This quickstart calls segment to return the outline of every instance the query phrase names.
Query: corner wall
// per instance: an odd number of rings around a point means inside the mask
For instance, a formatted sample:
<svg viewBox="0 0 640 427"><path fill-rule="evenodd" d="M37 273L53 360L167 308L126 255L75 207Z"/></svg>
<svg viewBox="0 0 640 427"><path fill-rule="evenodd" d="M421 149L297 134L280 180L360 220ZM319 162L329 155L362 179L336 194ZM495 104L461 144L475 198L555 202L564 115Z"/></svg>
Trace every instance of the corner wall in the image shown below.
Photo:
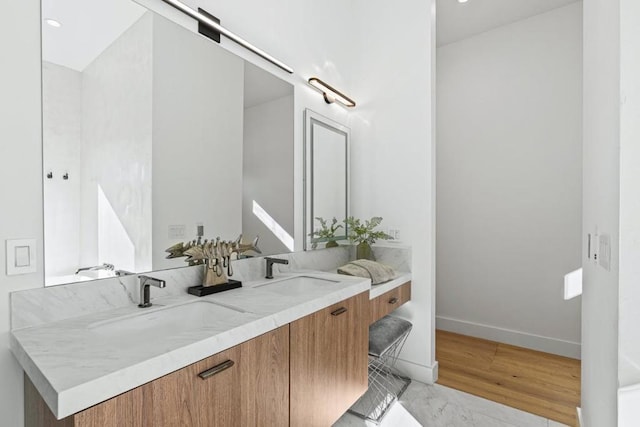
<svg viewBox="0 0 640 427"><path fill-rule="evenodd" d="M210 41L158 16L153 14L153 55L152 63L153 83L152 96L153 114L149 121L152 125L152 183L151 187L152 247L152 264L154 270L185 266L184 259L166 259L165 249L186 239L171 238L168 231L171 225L184 225L187 239L195 235L198 222L204 226L204 237L212 239L219 235L223 240L235 239L241 231L242 171L237 165L242 165L244 61L216 46L210 46ZM193 191L194 182L207 191ZM212 98L222 102L211 102Z"/></svg>
<svg viewBox="0 0 640 427"><path fill-rule="evenodd" d="M621 95L620 128L620 249L619 294L618 355L618 379L620 388L618 392L618 426L623 427L632 427L637 425L640 418L640 344L638 328L640 324L640 287L637 282L640 275L640 221L640 200L638 196L640 185L640 145L638 141L640 136L640 58L638 47L640 36L640 29L637 24L640 19L640 3L635 0L620 0L620 30L621 70L620 91Z"/></svg>
<svg viewBox="0 0 640 427"><path fill-rule="evenodd" d="M3 2L3 11L6 21L0 28L0 50L3 56L0 83L0 162L0 195L2 202L0 213L0 379L0 422L3 426L18 427L23 424L23 393L21 369L8 349L9 317L9 292L43 286L43 255L42 244L43 228L42 189L41 95L40 24L40 1L22 2ZM37 238L38 273L19 276L6 276L5 253L5 240L13 238Z"/></svg>
<svg viewBox="0 0 640 427"><path fill-rule="evenodd" d="M258 203L288 235L293 236L294 228L293 202L294 184L293 127L290 118L294 114L293 96L289 95L244 109L244 127L242 185L242 231L247 242L256 236L260 237L258 245L264 255L290 252L290 249L278 237L253 211L253 202ZM269 180L262 179L268 175Z"/></svg>
<svg viewBox="0 0 640 427"><path fill-rule="evenodd" d="M580 298L563 301L563 275L581 267L582 169L582 6L579 2L437 48L437 305L437 328L577 358L580 358Z"/></svg>
<svg viewBox="0 0 640 427"><path fill-rule="evenodd" d="M399 228L401 242L412 246L412 301L396 312L413 323L413 329L402 352L398 367L416 380L433 383L437 378L434 335L435 292L435 196L434 109L435 1L408 0L399 4L376 0L355 0L357 20L354 37L358 45L358 64L353 74L354 84L344 91L356 100L358 106L349 114L352 133L352 199L352 215L363 218L383 216L382 228Z"/></svg>
<svg viewBox="0 0 640 427"><path fill-rule="evenodd" d="M620 195L620 36L619 28L620 16L620 0L585 0L583 4L584 34L583 145L583 244L582 342L582 416L585 427L617 426L618 350L618 278ZM587 257L586 235L600 233L611 236L611 267L609 272Z"/></svg>

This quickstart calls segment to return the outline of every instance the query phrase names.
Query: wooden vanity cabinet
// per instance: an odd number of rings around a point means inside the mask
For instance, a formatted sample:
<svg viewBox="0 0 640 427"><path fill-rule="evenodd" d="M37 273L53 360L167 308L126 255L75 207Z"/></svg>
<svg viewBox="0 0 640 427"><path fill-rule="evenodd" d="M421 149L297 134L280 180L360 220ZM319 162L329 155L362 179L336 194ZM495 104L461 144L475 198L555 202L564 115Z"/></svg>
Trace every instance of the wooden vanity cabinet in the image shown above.
<svg viewBox="0 0 640 427"><path fill-rule="evenodd" d="M280 426L289 426L289 325L282 327L200 361L61 420L57 421L29 380L25 375L25 427L151 427Z"/></svg>
<svg viewBox="0 0 640 427"><path fill-rule="evenodd" d="M360 294L300 319L290 324L290 425L294 427L329 427L366 391L368 385L367 372L368 352L369 300L368 291Z"/></svg>
<svg viewBox="0 0 640 427"><path fill-rule="evenodd" d="M380 319L411 299L411 282L409 281L375 298L370 301L370 325Z"/></svg>
<svg viewBox="0 0 640 427"><path fill-rule="evenodd" d="M257 426L329 427L367 390L368 330L370 315L369 292L364 292L277 329L207 358L61 420L56 420L34 386L25 374L25 427L31 427L248 427Z"/></svg>

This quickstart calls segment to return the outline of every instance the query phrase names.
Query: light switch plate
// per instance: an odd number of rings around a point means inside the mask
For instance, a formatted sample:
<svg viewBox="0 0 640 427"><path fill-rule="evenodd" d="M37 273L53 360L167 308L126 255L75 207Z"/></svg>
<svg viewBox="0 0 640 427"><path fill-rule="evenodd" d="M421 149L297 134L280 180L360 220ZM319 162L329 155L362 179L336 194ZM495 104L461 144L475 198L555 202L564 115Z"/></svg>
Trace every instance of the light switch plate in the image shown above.
<svg viewBox="0 0 640 427"><path fill-rule="evenodd" d="M605 270L610 271L611 267L611 239L610 235L606 234L601 234L599 237L599 242L598 246L599 250L599 263Z"/></svg>
<svg viewBox="0 0 640 427"><path fill-rule="evenodd" d="M186 228L185 225L169 225L168 230L168 238L171 239L184 239L186 234L185 231Z"/></svg>
<svg viewBox="0 0 640 427"><path fill-rule="evenodd" d="M36 246L36 239L14 239L10 240L6 240L6 275L15 275L33 273L37 271Z"/></svg>

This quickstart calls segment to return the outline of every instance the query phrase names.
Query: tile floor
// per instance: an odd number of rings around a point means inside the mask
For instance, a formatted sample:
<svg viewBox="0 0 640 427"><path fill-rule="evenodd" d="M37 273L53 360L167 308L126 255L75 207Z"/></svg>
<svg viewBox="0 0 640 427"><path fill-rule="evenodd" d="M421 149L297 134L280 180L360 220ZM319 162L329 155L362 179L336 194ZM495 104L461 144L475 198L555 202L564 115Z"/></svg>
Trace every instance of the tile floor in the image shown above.
<svg viewBox="0 0 640 427"><path fill-rule="evenodd" d="M383 419L379 427L417 427L421 426L430 427L560 427L565 425L556 422L475 396L436 384L428 385L414 381L409 387L398 402L390 409ZM353 415L346 413L333 427L377 427L374 423L365 421Z"/></svg>

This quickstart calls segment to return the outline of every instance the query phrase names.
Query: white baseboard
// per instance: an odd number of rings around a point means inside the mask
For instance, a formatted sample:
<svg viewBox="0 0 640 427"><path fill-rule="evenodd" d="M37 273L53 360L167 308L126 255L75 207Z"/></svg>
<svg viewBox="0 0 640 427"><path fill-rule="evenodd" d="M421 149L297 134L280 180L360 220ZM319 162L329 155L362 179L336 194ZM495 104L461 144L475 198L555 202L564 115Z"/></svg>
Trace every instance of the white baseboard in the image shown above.
<svg viewBox="0 0 640 427"><path fill-rule="evenodd" d="M581 407L576 407L577 415L578 427L584 427L582 420Z"/></svg>
<svg viewBox="0 0 640 427"><path fill-rule="evenodd" d="M402 359L398 359L395 366L400 373L414 380L428 384L434 384L438 378L438 362L436 362L431 366L427 366L408 361Z"/></svg>
<svg viewBox="0 0 640 427"><path fill-rule="evenodd" d="M497 327L440 316L436 316L436 328L442 330L485 339L545 352L573 358L577 359L581 359L581 347L580 343L556 339Z"/></svg>

